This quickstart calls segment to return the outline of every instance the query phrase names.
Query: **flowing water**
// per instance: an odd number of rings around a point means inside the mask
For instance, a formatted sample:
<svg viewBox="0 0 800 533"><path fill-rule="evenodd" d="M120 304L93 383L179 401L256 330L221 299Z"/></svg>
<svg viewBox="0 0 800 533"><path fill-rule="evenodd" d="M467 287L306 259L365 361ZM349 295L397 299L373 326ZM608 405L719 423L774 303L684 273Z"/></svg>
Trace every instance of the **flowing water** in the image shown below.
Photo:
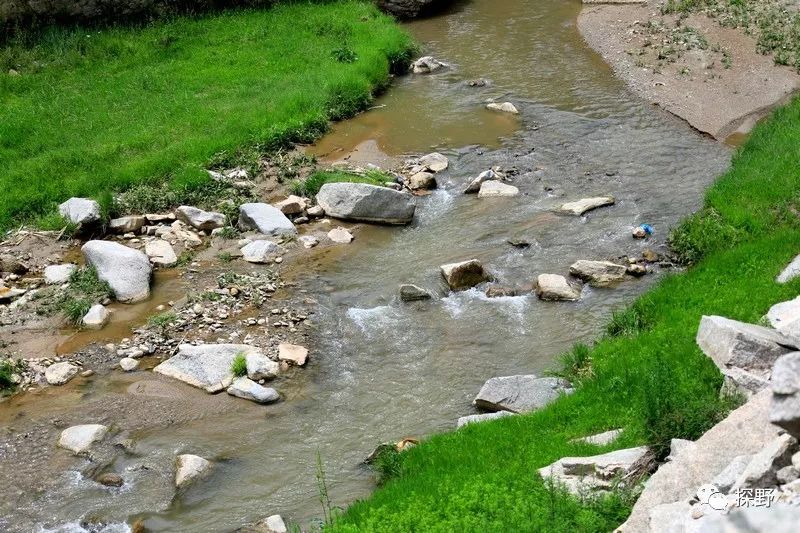
<svg viewBox="0 0 800 533"><path fill-rule="evenodd" d="M439 176L440 189L419 200L416 222L405 228L362 226L353 244L311 253L295 276L320 303L311 363L281 388L287 401L264 408L240 401L221 414L211 414L164 429L136 432L137 458L117 458L114 467L134 482L127 489L105 489L67 472L60 490L40 496L30 509L48 528L90 514L114 523L141 516L152 531L229 531L242 524L276 512L304 525L321 515L315 477L317 453L324 462L331 499L339 506L368 495L375 486L371 474L359 463L377 443L452 429L458 416L474 413L470 402L483 382L492 376L542 372L554 366L554 357L574 343L596 338L611 314L653 284L657 274L606 289L586 288L579 303L544 303L529 295L489 299L478 289L448 295L437 268L443 263L479 258L504 286L528 287L539 272L566 273L573 260L635 255L663 241L669 227L700 205L704 188L727 166L728 150L693 133L685 124L636 99L584 43L574 26L580 2L559 0L476 0L457 4L448 12L406 26L431 54L452 64L442 75L400 77L374 110L340 124L314 150L334 160L360 147L387 158L436 148L452 158L450 169ZM168 475L144 474L140 464L170 465L176 452L187 451L218 460L214 475L173 500ZM460 194L467 179L494 165L518 169L514 182L523 193L515 198L483 199ZM580 217L558 216L551 211L565 201L601 194L615 194L618 204ZM397 286L410 281L436 292L433 301L408 305L397 301ZM487 97L513 101L521 111L520 117L491 113L483 108ZM100 395L104 388L125 390L127 376L69 396L79 410L82 395ZM648 242L633 241L631 227L646 222L656 227L656 238ZM466 86L465 80L482 77L492 81L485 89ZM530 248L516 249L505 242L511 237L530 240Z"/></svg>

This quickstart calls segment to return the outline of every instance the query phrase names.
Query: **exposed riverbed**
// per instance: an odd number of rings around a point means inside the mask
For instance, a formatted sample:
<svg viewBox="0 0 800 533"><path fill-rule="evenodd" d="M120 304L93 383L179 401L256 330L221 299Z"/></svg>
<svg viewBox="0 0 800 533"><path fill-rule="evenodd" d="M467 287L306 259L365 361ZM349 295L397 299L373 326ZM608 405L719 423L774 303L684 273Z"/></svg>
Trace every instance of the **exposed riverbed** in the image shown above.
<svg viewBox="0 0 800 533"><path fill-rule="evenodd" d="M574 343L596 338L613 310L624 306L658 279L657 273L607 289L586 288L579 303L546 303L530 295L489 299L479 289L448 295L437 268L443 263L478 258L504 286L528 287L539 272L565 274L574 260L637 256L646 248L659 249L670 226L700 205L704 188L728 165L729 150L694 133L686 124L634 97L579 36L575 23L581 4L556 0L477 0L459 3L448 13L406 25L429 53L453 65L443 74L401 77L376 104L381 107L338 125L314 151L334 161L361 147L358 159L378 163L436 148L450 157L450 168L438 177L441 188L419 200L415 223L403 229L360 225L353 244L312 250L287 267L285 275L318 301L309 365L281 387L284 401L266 408L225 396L212 397L179 383L143 394L132 384L144 376L118 374L0 405L0 421L24 427L29 413L43 424L54 416L81 424L84 416L133 405L140 411L136 423L118 422L136 443L134 455L115 454L112 464L132 482L121 489L103 488L76 473L85 465L59 454L56 480L49 473L40 493L9 496L0 508L2 529L29 531L35 523L48 529L89 516L114 524L141 517L151 531L227 531L275 512L303 525L321 516L315 474L317 452L324 461L331 499L342 507L374 489L372 473L359 464L378 442L452 429L458 416L474 413L470 403L482 383L492 376L542 372L554 366L554 357ZM468 179L495 165L517 170L512 182L523 194L514 198L482 199L460 193ZM175 453L196 453L219 462L212 477L173 499L171 468ZM585 218L554 215L552 209L567 201L606 193L617 197L617 205L589 213ZM147 410L170 410L169 398L178 394L197 411L190 417L175 415L181 422L147 429ZM436 292L434 300L408 305L397 301L399 283L414 283ZM484 110L486 98L512 101L522 112L517 117ZM653 224L657 234L648 241L633 241L630 228L641 223ZM487 88L468 87L465 82L478 77L492 80ZM517 250L505 241L524 237L532 246Z"/></svg>

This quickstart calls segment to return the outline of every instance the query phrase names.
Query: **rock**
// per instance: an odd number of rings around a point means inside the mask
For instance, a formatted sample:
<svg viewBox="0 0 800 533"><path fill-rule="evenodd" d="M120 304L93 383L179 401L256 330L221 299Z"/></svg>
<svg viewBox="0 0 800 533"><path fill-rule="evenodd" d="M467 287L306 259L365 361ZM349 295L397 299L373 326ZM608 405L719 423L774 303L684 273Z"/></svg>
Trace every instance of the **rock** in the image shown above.
<svg viewBox="0 0 800 533"><path fill-rule="evenodd" d="M234 360L239 353L246 356L252 352L259 352L256 348L242 344L208 344L195 346L188 344L181 344L177 354L155 367L153 371L179 380L212 393L220 392L228 387L233 381L233 375L231 369Z"/></svg>
<svg viewBox="0 0 800 533"><path fill-rule="evenodd" d="M224 214L216 212L210 212L191 206L179 206L176 211L176 215L177 219L187 224L200 231L208 231L225 226L226 218Z"/></svg>
<svg viewBox="0 0 800 533"><path fill-rule="evenodd" d="M121 487L124 483L124 479L117 473L108 472L98 475L95 479L96 482L104 486L113 487Z"/></svg>
<svg viewBox="0 0 800 533"><path fill-rule="evenodd" d="M766 316L773 328L786 335L800 338L800 296L794 299L776 304L771 307Z"/></svg>
<svg viewBox="0 0 800 533"><path fill-rule="evenodd" d="M98 202L90 199L73 197L59 205L59 212L62 217L75 224L90 224L100 220L100 206Z"/></svg>
<svg viewBox="0 0 800 533"><path fill-rule="evenodd" d="M139 361L135 359L129 357L125 357L119 361L119 365L122 370L126 372L130 372L138 368L139 364Z"/></svg>
<svg viewBox="0 0 800 533"><path fill-rule="evenodd" d="M442 274L450 289L455 290L461 290L468 289L486 281L490 281L491 277L479 261L475 259L472 259L467 261L456 263L442 265L440 268Z"/></svg>
<svg viewBox="0 0 800 533"><path fill-rule="evenodd" d="M484 78L476 78L478 79L469 80L466 84L470 87L485 87L485 86L489 85L490 81Z"/></svg>
<svg viewBox="0 0 800 533"><path fill-rule="evenodd" d="M659 254L649 249L645 249L642 253L642 257L645 261L650 262L656 262L660 260Z"/></svg>
<svg viewBox="0 0 800 533"><path fill-rule="evenodd" d="M721 493L728 494L733 486L745 470L752 459L753 455L740 455L735 457L731 461L720 473L715 476L711 482L712 485L716 486Z"/></svg>
<svg viewBox="0 0 800 533"><path fill-rule="evenodd" d="M627 266L626 269L627 274L631 275L635 277L640 277L646 275L648 271L646 266L636 263Z"/></svg>
<svg viewBox="0 0 800 533"><path fill-rule="evenodd" d="M626 266L606 261L599 261L579 260L570 266L570 274L584 281L601 286L607 285L624 280L627 270Z"/></svg>
<svg viewBox="0 0 800 533"><path fill-rule="evenodd" d="M600 446L604 446L611 443L619 437L623 430L621 429L614 429L601 433L585 437L583 437L571 440L570 442L580 442Z"/></svg>
<svg viewBox="0 0 800 533"><path fill-rule="evenodd" d="M0 303L2 303L16 300L18 298L26 294L27 291L25 289L11 288L5 287L0 281ZM21 303L25 300L20 300Z"/></svg>
<svg viewBox="0 0 800 533"><path fill-rule="evenodd" d="M163 214L145 214L144 216L148 223L153 224L157 224L168 223L174 221L176 217L174 213L167 213Z"/></svg>
<svg viewBox="0 0 800 533"><path fill-rule="evenodd" d="M325 215L324 209L317 205L316 206L310 207L307 210L307 215L312 218L317 218L321 217Z"/></svg>
<svg viewBox="0 0 800 533"><path fill-rule="evenodd" d="M495 412L471 415L460 417L457 421L457 429L469 424L483 422L514 415L515 413L508 411L498 411Z"/></svg>
<svg viewBox="0 0 800 533"><path fill-rule="evenodd" d="M432 173L427 172L419 172L411 176L408 181L408 187L413 190L418 190L425 189L423 190L435 189L437 185L436 179Z"/></svg>
<svg viewBox="0 0 800 533"><path fill-rule="evenodd" d="M82 319L83 326L89 329L98 330L103 328L107 324L110 319L110 314L106 307L100 304L96 304L91 306L89 310Z"/></svg>
<svg viewBox="0 0 800 533"><path fill-rule="evenodd" d="M378 0L377 5L384 11L400 19L410 19L418 16L427 8L441 2L440 0Z"/></svg>
<svg viewBox="0 0 800 533"><path fill-rule="evenodd" d="M726 468L733 459L740 455L754 454L758 452L777 436L778 429L769 423L768 418L770 399L770 391L763 391L753 397L744 405L733 411L722 421L696 440L691 454L682 454L673 461L663 464L647 481L643 492L634 505L632 513L627 522L620 527L621 532L629 533L647 531L649 512L655 507L662 504L686 500L694 497L699 487L707 483Z"/></svg>
<svg viewBox="0 0 800 533"><path fill-rule="evenodd" d="M117 234L134 233L139 232L145 223L145 217L140 215L133 215L112 219L111 219L108 226L109 230Z"/></svg>
<svg viewBox="0 0 800 533"><path fill-rule="evenodd" d="M744 391L756 392L762 388L772 369L773 364L781 356L793 350L787 346L795 343L776 331L760 326L740 322L717 316L703 316L697 334L696 341L705 354L711 358L723 374Z"/></svg>
<svg viewBox="0 0 800 533"><path fill-rule="evenodd" d="M264 519L263 523L265 527L264 533L287 533L288 530L283 519L280 515L273 515Z"/></svg>
<svg viewBox="0 0 800 533"><path fill-rule="evenodd" d="M514 288L494 285L486 288L485 295L489 298L510 297L517 296L519 291Z"/></svg>
<svg viewBox="0 0 800 533"><path fill-rule="evenodd" d="M688 529L686 523L695 520L691 516L693 508L689 501L682 501L672 503L659 505L653 508L649 513L650 528L646 530L650 533L682 533Z"/></svg>
<svg viewBox="0 0 800 533"><path fill-rule="evenodd" d="M552 274L540 274L537 278L535 287L535 291L538 297L543 300L556 301L575 301L580 299L581 295L581 289L571 286L564 276Z"/></svg>
<svg viewBox="0 0 800 533"><path fill-rule="evenodd" d="M227 394L237 397L253 401L260 404L273 403L281 398L275 389L265 387L246 377L240 377L235 379L231 385L227 389Z"/></svg>
<svg viewBox="0 0 800 533"><path fill-rule="evenodd" d="M686 453L692 449L694 445L693 441L685 439L679 439L673 438L670 442L670 452L665 461L672 461L676 459L681 453Z"/></svg>
<svg viewBox="0 0 800 533"><path fill-rule="evenodd" d="M28 272L29 268L22 262L13 255L4 253L5 254L0 254L0 272L4 272L13 274L22 275Z"/></svg>
<svg viewBox="0 0 800 533"><path fill-rule="evenodd" d="M560 378L550 377L540 378L534 375L514 375L516 376L497 377L489 379L481 388L473 403L478 408L491 411L508 411L516 413L522 413L540 409L558 398L561 393L570 394L573 390L568 382Z"/></svg>
<svg viewBox="0 0 800 533"><path fill-rule="evenodd" d="M705 533L753 533L758 532L781 533L796 533L797 525L800 521L800 506L781 502L773 502L769 505L762 506L736 507L727 514L719 513L711 513L703 517L702 525L697 529L691 531L701 531Z"/></svg>
<svg viewBox="0 0 800 533"><path fill-rule="evenodd" d="M513 114L519 114L518 109L512 103L508 102L504 102L502 103L491 103L487 104L486 108L493 111L498 111Z"/></svg>
<svg viewBox="0 0 800 533"><path fill-rule="evenodd" d="M280 247L274 242L267 240L255 240L241 248L242 258L246 261L252 263L269 263L280 251Z"/></svg>
<svg viewBox="0 0 800 533"><path fill-rule="evenodd" d="M587 198L576 201L563 204L559 210L564 213L580 216L587 212L601 207L613 205L615 201L614 197L610 196Z"/></svg>
<svg viewBox="0 0 800 533"><path fill-rule="evenodd" d="M261 353L255 352L251 352L246 355L247 376L251 379L257 381L264 379L274 379L280 372L280 364L270 359Z"/></svg>
<svg viewBox="0 0 800 533"><path fill-rule="evenodd" d="M148 257L151 263L163 267L172 267L177 263L178 258L171 244L165 240L161 239L155 239L145 243L145 253Z"/></svg>
<svg viewBox="0 0 800 533"><path fill-rule="evenodd" d="M406 224L412 221L416 207L416 203L414 197L408 193L374 185L359 183L326 183L320 190L317 196L317 201L327 215L335 218L389 224Z"/></svg>
<svg viewBox="0 0 800 533"><path fill-rule="evenodd" d="M298 232L295 227L289 219L277 208L267 204L261 203L247 203L240 206L238 225L243 231L256 230L262 234L275 236L286 235L294 235Z"/></svg>
<svg viewBox="0 0 800 533"><path fill-rule="evenodd" d="M304 248L309 249L314 247L319 244L319 240L316 236L305 235L298 238L298 241L302 244Z"/></svg>
<svg viewBox="0 0 800 533"><path fill-rule="evenodd" d="M416 74L428 74L442 69L447 67L447 64L436 59L431 56L425 56L418 59L411 64L412 72Z"/></svg>
<svg viewBox="0 0 800 533"><path fill-rule="evenodd" d="M59 285L68 282L73 274L79 269L76 264L61 264L59 265L50 265L45 268L43 273L46 284L51 285L57 284Z"/></svg>
<svg viewBox="0 0 800 533"><path fill-rule="evenodd" d="M517 187L495 180L486 181L481 184L478 194L478 198L499 197L510 197L519 195L519 190Z"/></svg>
<svg viewBox="0 0 800 533"><path fill-rule="evenodd" d="M792 482L796 480L800 477L800 473L794 466L788 465L784 467L779 469L775 474L777 481L779 485L784 485Z"/></svg>
<svg viewBox="0 0 800 533"><path fill-rule="evenodd" d="M79 369L77 366L67 362L58 362L49 366L45 371L45 379L49 385L58 386L66 384L69 381L78 373Z"/></svg>
<svg viewBox="0 0 800 533"><path fill-rule="evenodd" d="M284 215L298 215L303 213L306 209L308 203L306 199L295 195L290 195L289 197L275 204L275 207L279 209Z"/></svg>
<svg viewBox="0 0 800 533"><path fill-rule="evenodd" d="M790 434L800 439L800 352L793 352L782 356L777 360L772 371L772 407L770 413L770 421L783 428Z"/></svg>
<svg viewBox="0 0 800 533"><path fill-rule="evenodd" d="M212 467L212 463L205 459L196 455L188 454L178 455L176 460L175 487L182 488L207 475Z"/></svg>
<svg viewBox="0 0 800 533"><path fill-rule="evenodd" d="M464 190L464 194L470 194L479 192L483 183L487 181L498 179L498 175L494 170L490 169L481 173L477 177L472 180Z"/></svg>
<svg viewBox="0 0 800 533"><path fill-rule="evenodd" d="M800 254L794 258L786 268L777 276L776 281L777 283L784 284L792 280L797 277L800 273Z"/></svg>
<svg viewBox="0 0 800 533"><path fill-rule="evenodd" d="M409 302L413 301L426 300L432 297L430 293L424 289L412 284L404 284L400 286L399 292L401 301Z"/></svg>
<svg viewBox="0 0 800 533"><path fill-rule="evenodd" d="M86 452L91 448L92 444L103 439L108 431L108 427L100 424L84 424L70 427L62 431L58 441L58 446L71 451L76 454L82 454Z"/></svg>
<svg viewBox="0 0 800 533"><path fill-rule="evenodd" d="M603 491L613 489L623 478L634 476L639 473L647 473L654 459L646 446L619 450L600 455L585 457L566 457L538 470L542 478L548 478L565 485L570 492L577 495L583 494L587 491Z"/></svg>
<svg viewBox="0 0 800 533"><path fill-rule="evenodd" d="M308 355L308 349L302 346L288 343L280 343L278 347L279 354L278 356L279 360L299 366L305 365Z"/></svg>
<svg viewBox="0 0 800 533"><path fill-rule="evenodd" d="M419 160L419 165L426 168L433 173L437 173L446 170L449 165L449 161L447 157L442 154L437 152L432 153L422 156Z"/></svg>
<svg viewBox="0 0 800 533"><path fill-rule="evenodd" d="M82 251L87 263L95 268L99 279L108 283L117 300L124 303L133 303L147 299L150 294L150 280L152 268L146 255L141 252L118 243L107 241L92 240L83 245Z"/></svg>
<svg viewBox="0 0 800 533"><path fill-rule="evenodd" d="M340 244L349 244L354 238L352 234L346 229L342 227L338 227L331 230L327 233L327 237L334 242Z"/></svg>

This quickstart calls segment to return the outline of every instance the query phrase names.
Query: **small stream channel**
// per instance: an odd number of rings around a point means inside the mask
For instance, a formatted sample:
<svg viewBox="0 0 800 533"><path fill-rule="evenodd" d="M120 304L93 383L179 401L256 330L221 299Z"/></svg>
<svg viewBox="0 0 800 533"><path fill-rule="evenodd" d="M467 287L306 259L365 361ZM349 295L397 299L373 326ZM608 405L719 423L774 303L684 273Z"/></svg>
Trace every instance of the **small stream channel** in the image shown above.
<svg viewBox="0 0 800 533"><path fill-rule="evenodd" d="M471 400L485 379L498 375L539 373L554 366L554 357L577 341L596 339L613 310L624 306L658 279L654 274L607 289L586 288L580 303L545 303L530 295L489 299L479 289L449 295L440 279L439 264L479 258L504 286L529 287L538 273L566 273L573 260L640 255L644 248L659 248L670 226L700 205L704 188L728 165L729 149L693 133L687 125L633 97L602 60L583 43L574 23L581 4L576 0L475 0L457 3L449 12L405 26L429 53L453 65L443 74L401 77L375 104L381 107L339 124L312 151L331 161L355 152L353 159L377 162L436 149L451 157L451 167L439 177L440 189L420 199L415 223L405 228L361 226L352 244L311 253L295 277L321 304L314 318L318 325L309 367L292 379L285 402L265 408L247 405L164 429L136 433L137 453L153 464L170 464L177 449L220 460L213 476L173 501L168 477L131 475L134 484L121 490L103 488L68 473L60 490L42 496L25 513L36 515L46 531L81 531L74 523L87 513L118 524L133 516L144 518L149 531L227 531L275 512L304 526L321 515L315 477L316 453L323 459L333 504L344 506L374 489L373 475L359 464L377 443L453 429L457 417L472 413ZM523 192L516 198L482 199L460 193L469 178L494 165L518 169L513 183ZM618 203L582 218L554 215L552 209L568 200L613 193ZM404 305L396 298L399 283L415 283L437 293L433 301ZM485 111L485 99L511 100L522 111L518 117ZM657 229L650 242L633 241L630 228L645 221ZM97 396L105 388L125 388L124 376L86 392ZM533 244L525 250L508 246L508 238L524 238ZM468 87L466 79L491 79L488 88ZM118 459L114 467L123 472L138 459ZM106 531L127 529L121 524Z"/></svg>

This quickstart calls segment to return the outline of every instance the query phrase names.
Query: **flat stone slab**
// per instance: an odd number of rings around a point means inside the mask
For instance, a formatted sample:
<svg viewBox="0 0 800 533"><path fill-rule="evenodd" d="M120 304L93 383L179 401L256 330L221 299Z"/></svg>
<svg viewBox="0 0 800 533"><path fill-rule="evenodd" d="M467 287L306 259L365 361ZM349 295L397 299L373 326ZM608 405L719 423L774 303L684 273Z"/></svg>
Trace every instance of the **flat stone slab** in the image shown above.
<svg viewBox="0 0 800 533"><path fill-rule="evenodd" d="M602 207L613 205L615 201L614 197L610 196L605 196L601 197L597 197L581 199L580 200L563 204L559 209L563 213L580 216L592 210Z"/></svg>
<svg viewBox="0 0 800 533"><path fill-rule="evenodd" d="M626 266L607 261L579 260L572 264L569 269L570 274L584 281L589 282L594 285L604 286L624 280L626 276L627 268Z"/></svg>
<svg viewBox="0 0 800 533"><path fill-rule="evenodd" d="M87 452L95 442L102 440L108 431L108 427L100 424L85 424L70 427L62 431L58 442L58 446L71 451L76 454L81 454Z"/></svg>
<svg viewBox="0 0 800 533"><path fill-rule="evenodd" d="M233 383L233 375L231 369L234 360L238 354L247 355L258 350L250 346L241 344L210 344L194 346L189 344L183 344L176 355L156 366L153 371L184 382L195 387L214 393L224 390Z"/></svg>
<svg viewBox="0 0 800 533"><path fill-rule="evenodd" d="M478 198L507 197L511 197L519 195L520 190L516 187L496 180L491 180L482 182L478 194Z"/></svg>
<svg viewBox="0 0 800 533"><path fill-rule="evenodd" d="M266 235L278 236L285 235L294 235L298 232L293 224L280 209L265 203L248 203L240 205L238 224L240 228L245 231L254 230Z"/></svg>
<svg viewBox="0 0 800 533"><path fill-rule="evenodd" d="M318 205L323 208L326 215L339 219L390 224L407 224L412 221L416 208L416 201L411 194L384 187L360 183L328 183L322 186L317 196Z"/></svg>
<svg viewBox="0 0 800 533"><path fill-rule="evenodd" d="M491 411L509 411L515 413L522 413L540 409L558 398L562 393L569 394L574 391L568 382L560 378L550 377L538 377L534 375L517 375L491 378L481 388L473 403L478 408Z"/></svg>
<svg viewBox="0 0 800 533"><path fill-rule="evenodd" d="M562 484L571 492L578 495L587 490L609 490L624 476L634 471L643 465L650 455L650 451L646 446L627 449L619 450L600 455L585 457L566 457L538 470L542 478L550 478L557 482Z"/></svg>
<svg viewBox="0 0 800 533"><path fill-rule="evenodd" d="M506 417L509 416L514 416L515 413L508 411L497 411L497 412L469 415L458 418L457 423L457 428L460 428L468 424L479 423Z"/></svg>

